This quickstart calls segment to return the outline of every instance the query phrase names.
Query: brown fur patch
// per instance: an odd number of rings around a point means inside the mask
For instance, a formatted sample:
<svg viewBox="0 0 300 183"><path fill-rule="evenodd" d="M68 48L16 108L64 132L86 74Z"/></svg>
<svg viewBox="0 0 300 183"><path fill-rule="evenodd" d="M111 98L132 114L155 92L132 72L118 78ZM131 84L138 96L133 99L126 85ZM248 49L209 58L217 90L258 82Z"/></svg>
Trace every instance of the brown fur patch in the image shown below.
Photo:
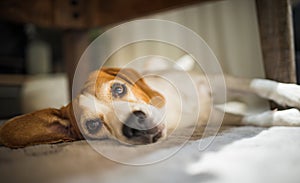
<svg viewBox="0 0 300 183"><path fill-rule="evenodd" d="M128 83L132 88L132 92L133 92L135 96L147 103L155 106L159 108L163 107L165 104L165 100L163 96L161 94L156 91L152 90L145 82L141 75L136 72L135 70L126 68L127 69L113 68L103 68L98 74L96 84L96 92L97 94L97 89L99 89L102 84L110 80L112 80L116 78L121 79Z"/></svg>
<svg viewBox="0 0 300 183"><path fill-rule="evenodd" d="M66 141L71 141L81 139L82 136L76 131L79 131L76 124L69 119L70 116L65 116L61 114L62 110L54 109L49 108L31 113L15 117L11 119L1 126L0 131L0 141L3 145L14 148L21 147L38 144L49 143L54 143ZM70 109L65 107L63 111L66 112Z"/></svg>

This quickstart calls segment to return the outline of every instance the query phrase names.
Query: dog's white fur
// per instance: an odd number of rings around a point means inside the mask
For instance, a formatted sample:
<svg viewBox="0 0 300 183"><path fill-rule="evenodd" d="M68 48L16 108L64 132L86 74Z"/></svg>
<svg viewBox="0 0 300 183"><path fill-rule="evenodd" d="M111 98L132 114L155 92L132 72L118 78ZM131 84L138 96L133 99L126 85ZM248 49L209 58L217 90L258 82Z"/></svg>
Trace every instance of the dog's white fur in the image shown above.
<svg viewBox="0 0 300 183"><path fill-rule="evenodd" d="M88 119L100 113L104 115L104 119L111 122L113 130L110 132L113 137L125 142L129 141L122 135L121 126L132 112L138 110L143 111L146 115L154 120L155 124L161 125L163 122L163 137L176 128L183 128L193 125L205 124L213 110L218 110L212 108L213 94L207 81L205 76L188 71L193 68L190 61L191 57L185 57L189 60L187 67L182 60L175 67L171 67L163 65L164 68L158 68L159 77L156 75L149 75L143 78L150 87L164 96L166 102L164 107L159 109L140 100L134 96L133 92L129 90L128 97L134 102L123 101L112 102L110 107L98 99L89 92L84 92L79 98L79 105L87 109L85 114L81 118L81 125ZM265 79L246 79L228 76L224 76L227 87L227 92L232 93L255 94L263 98L269 99L285 106L295 107L295 108L279 111L267 111L262 113L243 116L244 115L234 115L229 113L225 113L224 124L243 125L270 126L282 125L289 126L300 126L300 113L298 109L300 106L300 86L293 84L287 84ZM109 84L104 84L100 90L102 94L109 93ZM102 137L97 134L89 137L94 138ZM144 68L143 72L147 74L147 69ZM119 121L118 125L111 121ZM153 68L147 68L150 70L153 72ZM222 76L214 76L217 77L224 77Z"/></svg>
<svg viewBox="0 0 300 183"><path fill-rule="evenodd" d="M300 107L300 86L295 84L277 83L279 82L262 79L254 79L250 81L250 86L249 88L253 90L255 94L256 94L264 98L272 100L281 105L286 106L295 107L295 108L279 111L276 110L272 111L268 111L261 114L246 116L243 118L242 122L246 124L250 124L260 126L274 126L279 125L292 126L296 126L300 125L300 113L298 109L295 109Z"/></svg>
<svg viewBox="0 0 300 183"><path fill-rule="evenodd" d="M134 144L143 144L152 143L165 138L176 129L184 129L188 126L195 126L204 125L208 122L212 125L221 123L225 125L241 125L274 126L278 125L293 126L300 126L300 86L293 84L288 84L262 79L247 79L229 76L218 75L210 76L212 80L220 84L225 80L226 90L215 86L213 91L206 77L202 74L190 70L194 67L190 56L185 56L173 65L156 63L152 64L144 63L149 67L144 67L140 73L132 69L103 68L90 74L80 94L70 103L60 109L45 109L13 118L0 127L0 143L10 147L22 147L35 144L79 140L86 138L95 139L114 138L125 143ZM225 95L228 94L254 94L264 98L272 100L282 105L293 107L292 109L268 111L257 114L237 115L226 111L223 120L223 112L213 103L224 102L218 100L218 94ZM146 72L151 70L151 74Z"/></svg>

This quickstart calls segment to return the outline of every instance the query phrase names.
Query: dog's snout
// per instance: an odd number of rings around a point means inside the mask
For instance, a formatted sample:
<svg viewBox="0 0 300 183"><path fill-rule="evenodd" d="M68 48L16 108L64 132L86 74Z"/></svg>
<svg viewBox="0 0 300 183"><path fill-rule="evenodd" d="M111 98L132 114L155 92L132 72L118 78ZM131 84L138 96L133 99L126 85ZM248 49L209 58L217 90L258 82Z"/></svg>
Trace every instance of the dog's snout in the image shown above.
<svg viewBox="0 0 300 183"><path fill-rule="evenodd" d="M130 127L124 124L122 129L123 135L130 139L137 138L139 138L139 141L143 141L143 143L153 143L158 141L162 136L162 131L157 128L159 127L154 127L154 128L147 130L140 130L133 128Z"/></svg>
<svg viewBox="0 0 300 183"><path fill-rule="evenodd" d="M142 111L134 111L128 118L123 125L122 130L123 135L129 139L140 141L144 143L153 143L159 140L162 136L162 128L158 126L160 125L155 125L151 119Z"/></svg>

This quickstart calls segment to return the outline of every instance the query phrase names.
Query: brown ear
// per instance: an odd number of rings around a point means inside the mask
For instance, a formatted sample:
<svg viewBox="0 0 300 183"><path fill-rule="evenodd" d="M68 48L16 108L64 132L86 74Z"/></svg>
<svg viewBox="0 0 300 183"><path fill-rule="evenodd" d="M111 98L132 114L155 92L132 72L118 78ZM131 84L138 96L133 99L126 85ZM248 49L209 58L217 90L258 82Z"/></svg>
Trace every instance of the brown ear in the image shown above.
<svg viewBox="0 0 300 183"><path fill-rule="evenodd" d="M66 141L72 141L78 139L78 136L74 134L73 130L74 131L69 119L62 114L62 110L54 109L46 109L42 110L16 117L11 119L5 123L0 127L0 143L6 146L13 148L22 147L30 145L50 143L54 143ZM66 108L62 108L62 109L66 110Z"/></svg>

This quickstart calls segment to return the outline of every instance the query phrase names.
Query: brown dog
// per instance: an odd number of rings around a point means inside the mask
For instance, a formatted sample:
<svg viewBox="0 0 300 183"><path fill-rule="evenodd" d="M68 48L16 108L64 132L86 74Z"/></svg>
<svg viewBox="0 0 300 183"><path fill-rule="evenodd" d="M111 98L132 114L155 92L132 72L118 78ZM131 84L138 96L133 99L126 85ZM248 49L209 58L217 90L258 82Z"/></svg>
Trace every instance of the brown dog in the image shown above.
<svg viewBox="0 0 300 183"><path fill-rule="evenodd" d="M11 148L23 147L25 146L46 143L53 143L78 140L84 139L84 136L88 138L99 138L112 135L119 137L124 136L120 130L113 130L119 128L121 124L117 124L118 127L109 120L104 119L109 115L104 116L101 112L96 114L91 112L92 109L86 109L90 106L84 105L87 97L82 95L93 96L104 103L109 104L113 99L125 101L133 100L159 107L163 106L163 96L151 89L149 87L140 76L138 73L130 69L124 69L119 73L120 69L108 68L91 74L82 91L81 95L76 98L68 105L59 109L46 109L23 115L12 118L0 127L0 143ZM116 93L106 94L99 90L104 90L102 86L114 80L114 83L109 84ZM162 135L160 131L159 127L153 126L152 131L144 132L151 134L149 135L156 134L158 139ZM75 116L73 108L77 109L79 122L76 122ZM119 89L124 89L125 85L127 90L122 97ZM129 90L136 97L135 99L129 98ZM80 121L80 115L85 117L84 121ZM161 99L160 101L152 100L154 97ZM100 130L100 126L104 126L105 129ZM138 115L143 115L142 113L134 112ZM142 143L144 143L143 140L136 140ZM145 140L148 140L145 136Z"/></svg>
<svg viewBox="0 0 300 183"><path fill-rule="evenodd" d="M68 105L59 109L47 109L13 118L0 127L0 142L6 146L14 148L37 144L79 140L84 138L93 139L114 138L125 143L134 144L144 144L153 143L165 138L172 129L185 127L190 125L206 123L212 110L212 100L214 96L207 81L204 76L191 73L186 77L187 72L178 70L167 70L160 73L160 77L154 76L143 78L135 71L130 69L104 68L91 74L79 95ZM300 86L293 84L285 84L263 79L244 79L225 76L227 92L238 93L252 93L264 98L273 100L283 105L288 105L295 108L281 111L270 111L248 116L238 115L240 116L225 115L224 124L255 125L261 126L290 125L296 126L300 125L300 112L296 109L300 107Z"/></svg>

